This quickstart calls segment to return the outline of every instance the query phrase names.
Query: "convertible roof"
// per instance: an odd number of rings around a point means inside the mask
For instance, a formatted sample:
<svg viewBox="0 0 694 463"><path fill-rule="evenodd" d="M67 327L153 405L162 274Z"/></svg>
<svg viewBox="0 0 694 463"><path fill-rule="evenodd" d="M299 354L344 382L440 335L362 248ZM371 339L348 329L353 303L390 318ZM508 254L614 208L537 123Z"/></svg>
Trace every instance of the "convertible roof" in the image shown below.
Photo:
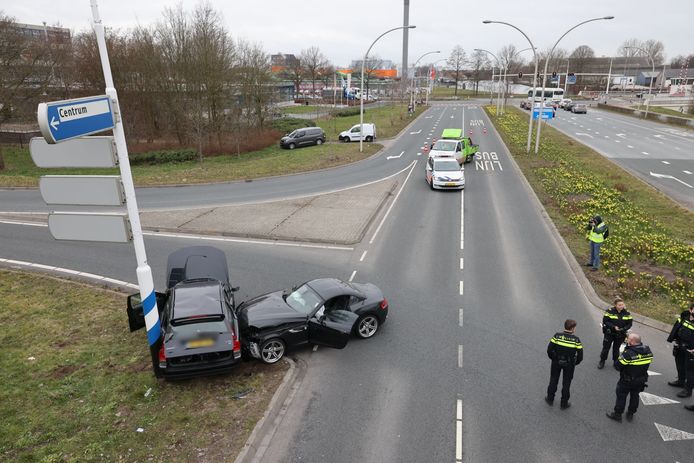
<svg viewBox="0 0 694 463"><path fill-rule="evenodd" d="M321 279L317 279L307 282L308 285L315 291L316 291L323 300L327 300L333 297L341 295L352 295L361 297L365 296L350 285L338 279L332 278L323 278Z"/></svg>
<svg viewBox="0 0 694 463"><path fill-rule="evenodd" d="M193 246L180 249L170 254L167 261L167 288L171 288L181 281L195 279L211 278L227 284L229 283L229 277L226 257L223 251L211 246Z"/></svg>

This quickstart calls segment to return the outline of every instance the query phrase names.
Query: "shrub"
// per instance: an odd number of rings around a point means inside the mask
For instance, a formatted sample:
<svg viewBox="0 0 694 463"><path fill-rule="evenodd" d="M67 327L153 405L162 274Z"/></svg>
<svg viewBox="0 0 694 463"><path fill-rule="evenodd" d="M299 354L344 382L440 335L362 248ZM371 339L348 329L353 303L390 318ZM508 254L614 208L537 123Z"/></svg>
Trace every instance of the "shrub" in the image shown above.
<svg viewBox="0 0 694 463"><path fill-rule="evenodd" d="M178 150L167 150L153 151L131 155L130 160L130 165L153 165L177 162L184 162L198 160L198 155L196 151L192 149L180 149Z"/></svg>
<svg viewBox="0 0 694 463"><path fill-rule="evenodd" d="M358 106L354 106L356 107L352 107L335 111L332 114L333 117L348 117L358 115L360 114L360 107ZM366 113L366 107L363 112Z"/></svg>
<svg viewBox="0 0 694 463"><path fill-rule="evenodd" d="M311 120L306 119L287 117L282 118L278 119L272 121L272 127L283 134L289 133L299 128L307 127L311 127L315 125L315 122Z"/></svg>

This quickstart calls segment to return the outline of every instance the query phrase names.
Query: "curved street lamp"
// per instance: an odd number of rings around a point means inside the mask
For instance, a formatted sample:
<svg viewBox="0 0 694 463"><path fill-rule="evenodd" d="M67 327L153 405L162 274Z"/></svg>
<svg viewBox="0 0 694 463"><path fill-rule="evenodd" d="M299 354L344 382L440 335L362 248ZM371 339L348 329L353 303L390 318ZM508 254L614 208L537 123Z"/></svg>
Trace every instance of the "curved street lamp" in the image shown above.
<svg viewBox="0 0 694 463"><path fill-rule="evenodd" d="M537 130L535 144L535 154L537 154L539 150L539 146L542 122L542 113L544 109L545 97L545 88L548 68L548 64L559 42L569 33L580 26L592 22L602 20L609 20L614 19L614 16L603 16L605 17L594 18L580 22L568 30L557 40L547 56L545 60L545 64L542 83L542 103L538 117Z"/></svg>
<svg viewBox="0 0 694 463"><path fill-rule="evenodd" d="M494 58L497 63L497 67L499 71L499 77L498 75L499 84L497 88L497 97L496 110L497 116L500 112L500 106L501 84L501 70L502 66L500 61L497 56L493 53L485 49L476 48L472 51L481 51L486 53L490 55ZM494 80L492 75L492 85Z"/></svg>
<svg viewBox="0 0 694 463"><path fill-rule="evenodd" d="M416 99L414 96L414 89L415 81L416 67L420 60L426 56L432 54L437 54L442 52L440 51L431 51L421 55L415 62L413 66L413 76L411 82L412 82L411 87L411 103L413 107L413 109L416 108Z"/></svg>
<svg viewBox="0 0 694 463"><path fill-rule="evenodd" d="M505 65L504 72L504 87L501 109L502 107L501 113L504 114L506 104L507 92L508 87L507 80L508 68L514 57L525 51L532 50L529 47L524 49L519 50L512 54L510 58L503 64Z"/></svg>
<svg viewBox="0 0 694 463"><path fill-rule="evenodd" d="M361 72L360 100L360 152L363 152L363 107L364 95L363 95L365 63L368 57L369 52L378 40L387 34L394 31L402 29L413 29L417 27L414 24L409 26L402 26L393 28L388 30L384 32L375 39L369 47L366 52L362 61Z"/></svg>
<svg viewBox="0 0 694 463"><path fill-rule="evenodd" d="M506 22L500 21L484 20L483 23L486 24L502 24L513 28L520 32L526 39L529 43L530 47L533 51L535 64L535 70L533 76L533 108L534 106L534 98L536 94L536 89L538 69L538 59L535 46L534 45L528 36L520 29L514 25ZM530 111L528 134L526 152L530 154L530 149L532 133L533 117L533 112L532 107Z"/></svg>

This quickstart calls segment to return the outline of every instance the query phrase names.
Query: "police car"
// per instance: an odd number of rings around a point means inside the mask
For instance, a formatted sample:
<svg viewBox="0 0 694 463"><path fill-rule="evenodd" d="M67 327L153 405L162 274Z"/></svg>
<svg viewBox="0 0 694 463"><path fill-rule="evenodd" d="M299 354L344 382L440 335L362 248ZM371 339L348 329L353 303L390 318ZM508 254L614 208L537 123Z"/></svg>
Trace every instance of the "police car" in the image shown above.
<svg viewBox="0 0 694 463"><path fill-rule="evenodd" d="M445 155L435 154L429 156L425 170L425 178L431 189L464 189L465 183L464 171L453 154Z"/></svg>

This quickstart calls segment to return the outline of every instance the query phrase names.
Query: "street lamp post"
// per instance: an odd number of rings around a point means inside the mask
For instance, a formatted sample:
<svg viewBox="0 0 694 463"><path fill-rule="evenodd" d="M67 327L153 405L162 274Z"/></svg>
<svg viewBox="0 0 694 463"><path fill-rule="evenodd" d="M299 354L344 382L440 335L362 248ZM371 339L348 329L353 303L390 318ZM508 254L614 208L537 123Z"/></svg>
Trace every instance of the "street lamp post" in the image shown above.
<svg viewBox="0 0 694 463"><path fill-rule="evenodd" d="M535 144L535 154L537 154L539 150L539 145L541 133L542 119L542 114L544 109L545 99L545 89L548 67L549 62L555 49L560 41L569 33L580 26L592 22L602 20L609 20L614 19L614 16L606 16L604 17L594 18L587 20L581 22L572 27L567 31L557 40L547 56L545 62L542 83L542 102L538 116L538 120Z"/></svg>
<svg viewBox="0 0 694 463"><path fill-rule="evenodd" d="M644 53L648 57L651 62L652 66L652 74L649 80L649 101L652 94L652 86L653 76L655 73L655 69L654 60L651 55L648 51L640 47L636 46L626 46L625 49L629 48L638 50ZM648 113L649 104L647 102L646 107L646 112L645 116L647 117Z"/></svg>
<svg viewBox="0 0 694 463"><path fill-rule="evenodd" d="M411 101L413 109L417 108L416 107L416 99L414 95L414 87L416 84L415 78L416 70L417 65L421 59L428 55L442 53L439 51L431 51L421 55L415 62L413 66L413 74L411 88Z"/></svg>
<svg viewBox="0 0 694 463"><path fill-rule="evenodd" d="M511 56L504 64L505 68L504 73L504 87L502 102L502 109L501 111L504 115L505 110L507 95L508 85L507 80L507 76L510 64L515 56L523 52L531 49L530 47L514 52Z"/></svg>
<svg viewBox="0 0 694 463"><path fill-rule="evenodd" d="M536 50L532 42L526 34L522 30L515 26L509 23L500 21L484 20L483 23L486 24L491 24L493 23L506 25L515 29L521 33L526 39L529 43L530 47L533 51L535 64L535 68L533 76L533 104L530 111L527 143L526 152L529 153L530 149L532 132L533 118L533 114L534 100L536 92L536 88L538 69L538 60Z"/></svg>
<svg viewBox="0 0 694 463"><path fill-rule="evenodd" d="M363 152L363 107L364 97L363 93L364 87L364 81L365 63L368 57L369 52L378 40L387 34L394 31L402 29L413 29L417 27L413 25L403 26L393 28L386 31L377 37L372 43L367 50L362 60L361 73L360 100L360 152Z"/></svg>
<svg viewBox="0 0 694 463"><path fill-rule="evenodd" d="M497 93L496 114L499 115L500 111L500 107L501 85L501 74L502 66L500 61L497 56L488 50L476 48L472 51L481 51L486 53L492 56L495 60L497 64L499 71ZM492 76L492 84L494 83L493 74Z"/></svg>

